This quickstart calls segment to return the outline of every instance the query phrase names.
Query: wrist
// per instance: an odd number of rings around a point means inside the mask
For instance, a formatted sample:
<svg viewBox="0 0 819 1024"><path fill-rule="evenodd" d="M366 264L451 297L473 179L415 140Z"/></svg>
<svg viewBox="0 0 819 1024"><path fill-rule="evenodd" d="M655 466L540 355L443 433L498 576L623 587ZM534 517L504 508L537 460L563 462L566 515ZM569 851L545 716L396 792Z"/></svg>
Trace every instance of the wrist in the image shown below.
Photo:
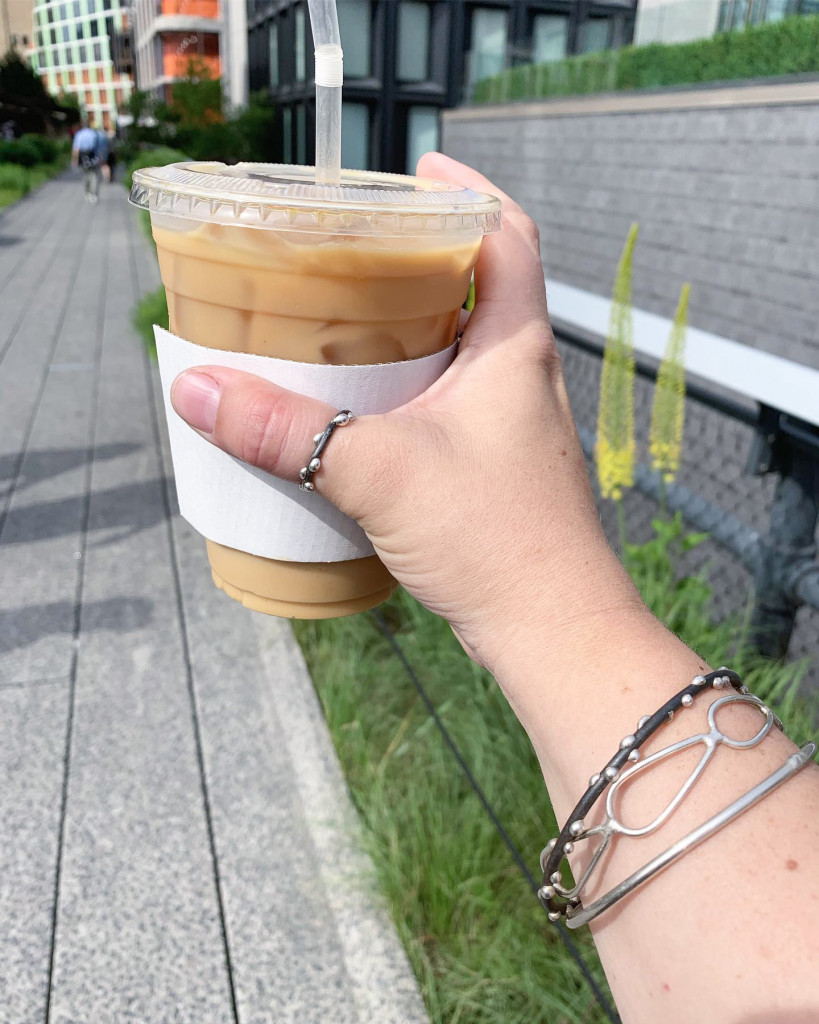
<svg viewBox="0 0 819 1024"><path fill-rule="evenodd" d="M582 671L584 664L593 661L608 637L632 633L634 629L657 623L643 603L635 586L601 534L572 549L567 546L558 557L551 551L548 564L534 569L531 563L518 575L519 583L505 598L480 646L481 662L508 692L514 693L517 680L530 674L533 669L539 674L542 684L559 688L566 672Z"/></svg>

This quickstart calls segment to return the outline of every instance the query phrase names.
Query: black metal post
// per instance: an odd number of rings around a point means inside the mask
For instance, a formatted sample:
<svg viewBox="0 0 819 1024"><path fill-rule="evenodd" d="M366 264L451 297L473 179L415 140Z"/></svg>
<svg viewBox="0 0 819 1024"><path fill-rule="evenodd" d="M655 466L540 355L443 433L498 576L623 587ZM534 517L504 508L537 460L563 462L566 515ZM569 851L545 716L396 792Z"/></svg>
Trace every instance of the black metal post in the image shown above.
<svg viewBox="0 0 819 1024"><path fill-rule="evenodd" d="M819 591L819 568L816 562L816 530L819 517L819 463L814 452L780 430L773 441L771 464L780 475L771 509L768 531L760 539L760 549L755 574L755 602L752 615L751 642L764 655L778 659L786 656L799 606Z"/></svg>

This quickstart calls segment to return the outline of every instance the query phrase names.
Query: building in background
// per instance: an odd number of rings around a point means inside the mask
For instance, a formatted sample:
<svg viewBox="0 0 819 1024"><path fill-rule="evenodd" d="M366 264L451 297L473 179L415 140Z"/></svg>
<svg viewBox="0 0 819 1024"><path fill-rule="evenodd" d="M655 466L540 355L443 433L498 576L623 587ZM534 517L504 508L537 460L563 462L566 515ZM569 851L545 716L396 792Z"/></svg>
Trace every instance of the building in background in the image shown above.
<svg viewBox="0 0 819 1024"><path fill-rule="evenodd" d="M634 38L635 44L642 45L655 42L674 43L709 37L715 33L778 20L795 15L819 14L819 0L640 0Z"/></svg>
<svg viewBox="0 0 819 1024"><path fill-rule="evenodd" d="M676 43L709 37L716 31L720 7L720 0L640 0L638 8L634 40L635 44L642 45L655 42Z"/></svg>
<svg viewBox="0 0 819 1024"><path fill-rule="evenodd" d="M40 74L49 92L56 96L75 97L94 127L106 130L115 129L118 111L127 101L133 88L130 32L128 18L128 4L123 0L34 0L31 65Z"/></svg>
<svg viewBox="0 0 819 1024"><path fill-rule="evenodd" d="M21 59L27 60L32 38L33 24L33 10L34 0L0 0L0 59L10 50L14 50Z"/></svg>
<svg viewBox="0 0 819 1024"><path fill-rule="evenodd" d="M247 101L247 31L245 0L134 0L132 7L137 87L168 100L175 81L186 76L192 59L202 62L214 78L222 79L224 99L233 107L243 107Z"/></svg>
<svg viewBox="0 0 819 1024"><path fill-rule="evenodd" d="M511 64L557 60L564 56L624 45L632 40L637 0L404 0L338 0L345 75L343 112L342 159L345 167L402 172L414 170L418 156L438 145L440 110L463 103L479 79L498 73ZM313 48L306 0L248 0L250 89L267 89L280 112L276 160L310 164L314 158Z"/></svg>

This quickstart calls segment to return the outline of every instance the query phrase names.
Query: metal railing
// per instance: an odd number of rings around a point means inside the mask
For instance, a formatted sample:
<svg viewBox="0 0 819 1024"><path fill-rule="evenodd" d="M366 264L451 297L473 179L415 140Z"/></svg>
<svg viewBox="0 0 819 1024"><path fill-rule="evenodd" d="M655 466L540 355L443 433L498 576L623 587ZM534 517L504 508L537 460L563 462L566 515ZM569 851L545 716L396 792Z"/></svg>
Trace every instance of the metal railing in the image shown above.
<svg viewBox="0 0 819 1024"><path fill-rule="evenodd" d="M774 658L815 654L819 648L819 568L816 535L819 512L819 429L776 409L737 402L708 388L690 384L687 393L687 425L679 480L665 487L666 508L680 512L689 526L710 536L698 562L711 561L710 581L716 615L733 613L752 600L748 642L764 655ZM586 457L592 460L602 344L562 324L558 332L569 392ZM626 495L627 516L638 540L647 539L649 523L656 513L661 489L659 476L642 463L635 472L635 493ZM651 383L657 376L653 364L637 356L636 414L644 428L650 408ZM802 685L819 692L819 666L814 661ZM603 510L603 522L615 533Z"/></svg>

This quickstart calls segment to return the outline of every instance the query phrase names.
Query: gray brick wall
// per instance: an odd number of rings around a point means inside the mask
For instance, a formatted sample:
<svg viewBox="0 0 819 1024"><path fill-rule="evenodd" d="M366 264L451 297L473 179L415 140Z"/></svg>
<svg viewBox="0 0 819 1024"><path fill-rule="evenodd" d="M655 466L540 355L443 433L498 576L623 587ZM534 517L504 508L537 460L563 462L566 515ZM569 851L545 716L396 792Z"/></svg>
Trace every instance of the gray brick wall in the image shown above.
<svg viewBox="0 0 819 1024"><path fill-rule="evenodd" d="M514 105L488 110L485 119L450 114L444 119L443 151L480 169L528 210L541 227L543 262L550 277L606 295L610 292L617 260L631 221L639 221L641 230L635 258L634 295L637 306L672 317L682 282L691 282L690 323L819 369L819 103L799 104L554 116L523 116Z"/></svg>
<svg viewBox="0 0 819 1024"><path fill-rule="evenodd" d="M811 105L531 117L511 106L476 119L453 112L444 120L443 151L478 168L521 203L540 225L543 262L550 277L602 294L609 294L619 254L631 223L639 220L641 232L635 259L635 304L670 318L684 280L692 283L690 319L694 325L819 368L819 102ZM752 429L688 398L680 482L758 530L766 530L775 478L748 477L745 470L753 438ZM741 615L752 595L752 577L732 556L709 541L686 558L688 571L707 570L717 617ZM600 360L566 343L561 346L572 408L581 426L596 429ZM790 650L792 659L812 656L804 687L819 693L819 611L801 610ZM625 497L630 540L648 540L657 504L632 490ZM637 431L644 459L653 388L638 377L635 392ZM612 541L618 535L613 510L603 501L600 515Z"/></svg>

